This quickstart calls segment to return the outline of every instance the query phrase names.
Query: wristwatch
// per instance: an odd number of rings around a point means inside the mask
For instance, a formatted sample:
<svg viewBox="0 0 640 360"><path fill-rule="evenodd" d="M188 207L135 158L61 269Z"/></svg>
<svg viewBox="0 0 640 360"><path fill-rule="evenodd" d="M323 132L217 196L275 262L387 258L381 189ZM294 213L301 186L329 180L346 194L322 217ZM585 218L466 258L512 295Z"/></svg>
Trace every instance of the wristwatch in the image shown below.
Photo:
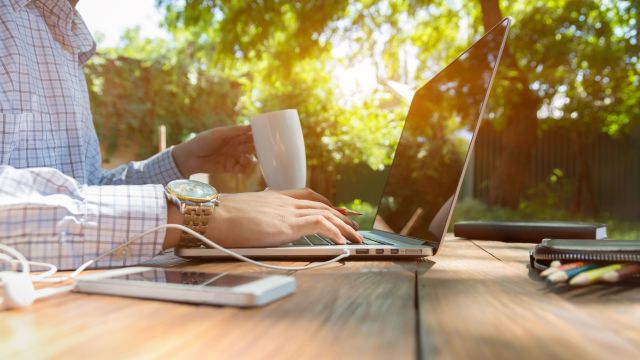
<svg viewBox="0 0 640 360"><path fill-rule="evenodd" d="M219 195L216 189L208 184L193 180L180 179L172 181L167 184L165 191L167 198L174 203L178 207L180 212L184 217L183 224L193 230L204 235L206 232L210 216L215 208L219 203ZM202 242L190 234L183 231L181 234L178 247L183 248L190 248L203 246Z"/></svg>

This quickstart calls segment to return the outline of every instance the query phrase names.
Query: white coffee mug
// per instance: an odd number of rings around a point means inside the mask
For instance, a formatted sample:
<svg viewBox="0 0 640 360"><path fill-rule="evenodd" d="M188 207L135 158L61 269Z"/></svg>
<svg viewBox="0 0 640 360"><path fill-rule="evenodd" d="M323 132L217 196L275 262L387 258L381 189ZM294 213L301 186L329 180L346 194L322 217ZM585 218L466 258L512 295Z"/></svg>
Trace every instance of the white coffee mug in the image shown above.
<svg viewBox="0 0 640 360"><path fill-rule="evenodd" d="M255 116L251 121L252 133L258 159L263 175L269 188L276 190L282 190L302 188L306 186L306 155L303 135L297 110L293 109L284 110L271 112Z"/></svg>

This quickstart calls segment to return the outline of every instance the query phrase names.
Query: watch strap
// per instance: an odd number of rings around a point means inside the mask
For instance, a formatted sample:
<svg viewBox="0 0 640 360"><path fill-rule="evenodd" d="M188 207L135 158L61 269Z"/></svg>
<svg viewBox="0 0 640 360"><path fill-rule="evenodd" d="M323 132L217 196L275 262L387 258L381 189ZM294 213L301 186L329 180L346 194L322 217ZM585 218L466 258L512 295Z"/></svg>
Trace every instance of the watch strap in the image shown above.
<svg viewBox="0 0 640 360"><path fill-rule="evenodd" d="M204 235L207 229L208 223L213 210L213 206L203 206L185 205L183 215L183 224L189 228L203 235ZM203 246L203 242L190 234L183 231L182 230L179 242L178 247L185 248L191 248Z"/></svg>

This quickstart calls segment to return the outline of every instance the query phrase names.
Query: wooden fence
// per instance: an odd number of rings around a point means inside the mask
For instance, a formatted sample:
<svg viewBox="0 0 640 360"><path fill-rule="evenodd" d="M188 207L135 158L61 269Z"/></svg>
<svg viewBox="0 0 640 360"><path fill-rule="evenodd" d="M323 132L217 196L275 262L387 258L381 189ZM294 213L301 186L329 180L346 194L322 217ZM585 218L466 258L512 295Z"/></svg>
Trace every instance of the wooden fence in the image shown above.
<svg viewBox="0 0 640 360"><path fill-rule="evenodd" d="M580 186L589 191L575 192L573 202L580 205L577 211L607 215L626 220L640 220L640 137L627 135L612 137L602 134L595 135L590 144L584 151L587 167L586 178L579 176L580 166L577 160L575 147L570 137L570 131L565 127L552 127L538 136L537 141L529 159L521 159L530 163L529 183L527 188L531 189L547 182L554 173L554 168L562 171L559 180L575 189ZM480 132L476 144L473 160L468 169L467 177L466 196L472 196L489 204L489 185L496 168L500 152L504 151L501 133L490 124L485 123ZM583 198L575 199L579 192ZM589 200L587 193L593 194Z"/></svg>

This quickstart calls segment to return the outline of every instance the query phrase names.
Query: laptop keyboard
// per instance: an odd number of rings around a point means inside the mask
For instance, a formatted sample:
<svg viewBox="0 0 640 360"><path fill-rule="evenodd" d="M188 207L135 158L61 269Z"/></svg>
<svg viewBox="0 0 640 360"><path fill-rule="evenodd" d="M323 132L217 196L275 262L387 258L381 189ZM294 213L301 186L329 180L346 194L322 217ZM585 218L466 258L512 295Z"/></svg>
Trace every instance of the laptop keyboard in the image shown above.
<svg viewBox="0 0 640 360"><path fill-rule="evenodd" d="M322 235L315 234L313 235L307 235L289 244L292 246L326 246L335 245L331 240L322 236ZM348 245L393 245L392 243L386 242L380 239L375 240L370 238L365 237L363 244L353 243L348 243Z"/></svg>
<svg viewBox="0 0 640 360"><path fill-rule="evenodd" d="M325 238L318 235L307 235L291 243L292 245L301 246L323 246L330 245L334 244L328 239L325 239Z"/></svg>

